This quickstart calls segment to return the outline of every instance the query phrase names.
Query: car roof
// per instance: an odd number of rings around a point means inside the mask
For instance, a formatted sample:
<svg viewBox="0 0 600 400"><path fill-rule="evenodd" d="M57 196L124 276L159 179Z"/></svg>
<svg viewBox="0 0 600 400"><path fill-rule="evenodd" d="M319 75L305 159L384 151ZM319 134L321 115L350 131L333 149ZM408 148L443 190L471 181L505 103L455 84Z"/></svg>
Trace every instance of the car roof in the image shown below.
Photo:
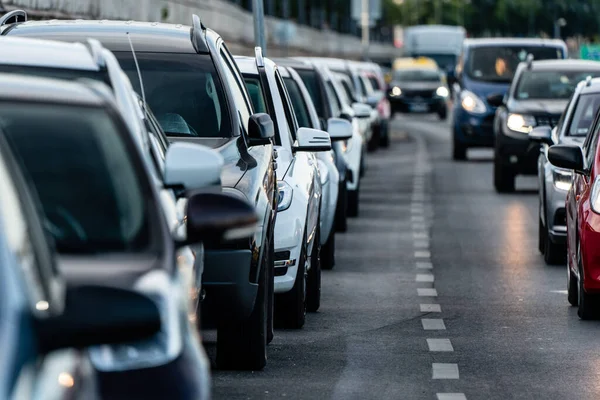
<svg viewBox="0 0 600 400"><path fill-rule="evenodd" d="M526 38L479 38L475 39L465 39L462 44L466 47L493 46L538 46L567 47L563 40L557 39Z"/></svg>
<svg viewBox="0 0 600 400"><path fill-rule="evenodd" d="M68 43L57 41L18 37L3 37L0 41L0 64L5 65L21 65L80 70L99 71L100 67L92 55L90 47L82 43Z"/></svg>
<svg viewBox="0 0 600 400"><path fill-rule="evenodd" d="M105 94L98 91L87 85L77 81L70 81L48 78L37 77L15 74L0 73L0 101L27 101L39 103L55 103L88 106L100 106L106 103L106 99Z"/></svg>
<svg viewBox="0 0 600 400"><path fill-rule="evenodd" d="M31 21L15 24L6 29L2 34L7 35L31 36L70 42L77 41L90 37L100 40L105 47L112 51L130 51L130 45L126 34L129 33L132 42L136 52L187 53L197 53L190 37L190 26L179 24L172 24L153 22L122 21L108 20L52 20L50 21Z"/></svg>
<svg viewBox="0 0 600 400"><path fill-rule="evenodd" d="M531 66L533 70L554 70L558 69L565 70L585 70L587 69L600 71L600 62L596 61L588 60L560 59L556 60L543 60L533 61Z"/></svg>

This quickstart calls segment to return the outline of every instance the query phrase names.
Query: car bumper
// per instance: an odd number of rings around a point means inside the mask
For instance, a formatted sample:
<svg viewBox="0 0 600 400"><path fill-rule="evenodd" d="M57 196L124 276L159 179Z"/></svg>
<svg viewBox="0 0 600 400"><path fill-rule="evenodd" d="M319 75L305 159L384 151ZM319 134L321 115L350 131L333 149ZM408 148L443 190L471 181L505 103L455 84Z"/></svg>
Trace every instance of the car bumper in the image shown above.
<svg viewBox="0 0 600 400"><path fill-rule="evenodd" d="M460 105L454 106L454 139L458 142L469 147L494 147L494 135L493 128L494 112L490 111L480 115L472 114L464 110Z"/></svg>
<svg viewBox="0 0 600 400"><path fill-rule="evenodd" d="M202 303L202 316L218 318L223 317L229 321L233 319L244 320L248 318L253 310L259 284L250 282L250 275L253 251L249 250L205 250L205 268L203 276L203 287L206 292L206 297Z"/></svg>
<svg viewBox="0 0 600 400"><path fill-rule="evenodd" d="M390 105L393 112L438 112L447 108L446 100L442 98L425 98L420 100L416 100L413 98L397 97L399 98L389 97Z"/></svg>
<svg viewBox="0 0 600 400"><path fill-rule="evenodd" d="M523 174L537 174L537 163L540 152L540 148L539 144L530 141L527 134L515 132L509 134L502 132L495 138L495 156L502 165L508 167L516 173Z"/></svg>
<svg viewBox="0 0 600 400"><path fill-rule="evenodd" d="M275 227L274 239L275 253L275 272L274 285L275 293L284 293L289 291L293 288L300 260L300 255L303 243L305 223L306 221L306 205L299 202L294 199L289 209L278 212Z"/></svg>

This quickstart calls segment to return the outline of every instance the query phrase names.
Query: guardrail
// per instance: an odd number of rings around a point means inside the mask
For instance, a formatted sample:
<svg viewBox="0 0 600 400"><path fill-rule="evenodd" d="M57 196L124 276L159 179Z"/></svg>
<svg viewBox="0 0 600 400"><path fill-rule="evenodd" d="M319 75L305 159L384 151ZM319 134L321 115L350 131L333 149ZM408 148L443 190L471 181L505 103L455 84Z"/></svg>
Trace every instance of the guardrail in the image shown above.
<svg viewBox="0 0 600 400"><path fill-rule="evenodd" d="M1 0L2 5L6 11L22 8L28 11L33 18L77 18L135 20L190 24L192 13L198 13L206 26L218 32L227 42L232 51L238 54L253 55L254 39L252 14L234 4L221 0ZM272 17L265 17L269 56L301 55L330 56L359 59L362 55L360 40L354 36L341 34L331 31L315 29ZM392 58L399 52L391 45L372 43L369 49L369 56L375 58Z"/></svg>

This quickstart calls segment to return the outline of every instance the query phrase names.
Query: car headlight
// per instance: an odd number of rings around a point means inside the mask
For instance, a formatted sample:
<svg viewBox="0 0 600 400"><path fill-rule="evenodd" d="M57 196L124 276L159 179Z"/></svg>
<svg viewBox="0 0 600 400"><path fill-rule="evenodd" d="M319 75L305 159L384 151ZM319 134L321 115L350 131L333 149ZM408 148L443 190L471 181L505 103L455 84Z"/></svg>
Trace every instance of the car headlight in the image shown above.
<svg viewBox="0 0 600 400"><path fill-rule="evenodd" d="M592 187L591 195L590 200L591 207L594 212L598 214L600 214L600 176L597 176Z"/></svg>
<svg viewBox="0 0 600 400"><path fill-rule="evenodd" d="M391 96L400 96L402 93L401 89L399 87L395 86L391 89Z"/></svg>
<svg viewBox="0 0 600 400"><path fill-rule="evenodd" d="M567 170L563 169L553 168L553 182L555 187L560 190L564 191L568 191L571 186L573 177L573 173L571 170Z"/></svg>
<svg viewBox="0 0 600 400"><path fill-rule="evenodd" d="M449 91L446 87L442 86L441 86L437 88L436 93L437 96L445 98L449 96Z"/></svg>
<svg viewBox="0 0 600 400"><path fill-rule="evenodd" d="M528 134L533 128L536 124L535 118L529 115L515 114L509 114L507 121L507 126L510 130L522 133Z"/></svg>
<svg viewBox="0 0 600 400"><path fill-rule="evenodd" d="M463 90L460 95L461 103L462 108L467 111L474 114L483 114L488 110L482 99L473 93L467 90Z"/></svg>
<svg viewBox="0 0 600 400"><path fill-rule="evenodd" d="M278 181L278 200L277 211L283 211L289 208L291 204L293 197L293 190L290 185L283 181Z"/></svg>

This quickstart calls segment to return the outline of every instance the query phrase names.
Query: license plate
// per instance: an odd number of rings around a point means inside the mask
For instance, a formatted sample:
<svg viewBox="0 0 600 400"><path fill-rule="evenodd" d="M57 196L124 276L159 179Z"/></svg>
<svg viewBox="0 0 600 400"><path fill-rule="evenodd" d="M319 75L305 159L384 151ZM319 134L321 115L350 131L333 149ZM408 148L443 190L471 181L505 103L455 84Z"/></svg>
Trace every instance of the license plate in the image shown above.
<svg viewBox="0 0 600 400"><path fill-rule="evenodd" d="M413 112L424 112L428 111L428 105L424 103L413 103L415 104L410 104L409 109Z"/></svg>

